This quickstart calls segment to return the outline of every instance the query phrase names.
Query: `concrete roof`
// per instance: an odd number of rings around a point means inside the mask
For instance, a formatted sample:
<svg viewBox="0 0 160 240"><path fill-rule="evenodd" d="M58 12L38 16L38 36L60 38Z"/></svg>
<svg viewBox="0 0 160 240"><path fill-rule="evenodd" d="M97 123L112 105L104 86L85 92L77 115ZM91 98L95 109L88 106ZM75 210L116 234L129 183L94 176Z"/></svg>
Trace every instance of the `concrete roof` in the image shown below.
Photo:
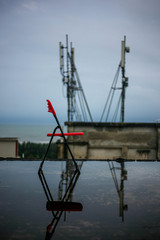
<svg viewBox="0 0 160 240"><path fill-rule="evenodd" d="M10 142L14 141L18 141L18 138L16 137L0 137L0 142L6 142L10 141Z"/></svg>

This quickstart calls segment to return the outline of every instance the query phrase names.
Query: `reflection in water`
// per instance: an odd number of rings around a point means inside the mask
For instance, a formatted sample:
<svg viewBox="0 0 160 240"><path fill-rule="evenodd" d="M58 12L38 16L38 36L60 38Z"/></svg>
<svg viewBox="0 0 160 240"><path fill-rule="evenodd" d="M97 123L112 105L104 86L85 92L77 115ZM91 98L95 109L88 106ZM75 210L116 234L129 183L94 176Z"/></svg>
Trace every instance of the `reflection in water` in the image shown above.
<svg viewBox="0 0 160 240"><path fill-rule="evenodd" d="M47 210L51 212L53 217L51 222L49 224L46 229L46 235L45 239L51 239L60 220L63 214L64 214L64 221L66 221L66 212L77 211L82 211L83 207L81 203L79 202L74 202L73 199L73 192L80 175L80 170L83 164L82 160L78 165L77 163L78 168L76 168L72 160L68 160L67 159L65 168L61 173L61 178L57 187L58 187L58 193L57 200L54 199L52 194L50 188L46 179L43 171L41 167L40 166L38 174L47 199L46 208ZM124 222L124 211L128 211L128 205L124 203L124 181L127 180L127 171L125 168L125 163L122 159L116 162L118 162L120 166L118 167L114 165L116 164L112 161L108 161L109 168L114 182L119 199L119 215L122 219L122 222Z"/></svg>
<svg viewBox="0 0 160 240"><path fill-rule="evenodd" d="M39 167L39 162L13 161L1 161L0 164L0 229L0 239L6 240L11 239L19 239L38 240L47 238L59 240L64 239L81 239L86 240L90 239L109 240L140 240L144 239L151 240L160 240L160 162L139 162L137 161L120 163L115 161L111 162L99 161L85 161L81 170L81 174L75 173L76 168L72 168L72 164L58 161L46 161L42 170L45 179L40 175L43 180L46 180L53 199L51 206L47 206L49 211L45 211L45 205L48 200L44 193L40 179L36 172ZM76 202L83 204L83 212L71 212L70 214L64 210L81 210L81 205L64 205L61 213L60 206L56 204L63 198L71 180L74 175L73 183L68 192L65 203L69 204ZM110 170L109 163L113 173L115 171L118 184L118 188L115 187ZM127 213L123 210L126 203L130 207ZM126 174L125 169L127 169L128 175L127 181L124 180ZM121 210L121 217L119 217L119 205ZM58 221L59 215L62 214L59 223ZM48 195L48 191L44 183L45 188ZM120 201L118 196L122 196ZM124 222L121 221L123 215ZM64 218L67 221L63 222Z"/></svg>
<svg viewBox="0 0 160 240"><path fill-rule="evenodd" d="M54 233L58 223L61 217L63 212L64 212L64 220L66 220L66 211L70 212L73 211L82 211L83 207L81 203L77 202L73 202L73 191L80 175L80 171L79 170L82 166L83 162L79 165L79 169L74 168L76 167L73 164L73 162L68 160L67 162L66 160L66 170L62 171L61 178L58 189L59 189L58 194L58 201L55 201L52 194L50 190L50 188L47 182L43 171L41 167L38 172L47 200L46 209L52 213L53 217L52 221L50 223L47 227L46 232L46 238L44 239L51 239L51 238Z"/></svg>
<svg viewBox="0 0 160 240"><path fill-rule="evenodd" d="M125 169L125 165L124 160L119 159L121 160L117 161L118 163L119 161L120 167L115 167L113 161L110 162L108 161L109 168L111 172L114 183L118 194L119 200L119 216L122 217L122 223L124 220L124 211L127 211L128 209L128 205L126 204L124 204L124 181L127 180L127 170ZM120 184L118 184L118 179L116 170L120 170Z"/></svg>

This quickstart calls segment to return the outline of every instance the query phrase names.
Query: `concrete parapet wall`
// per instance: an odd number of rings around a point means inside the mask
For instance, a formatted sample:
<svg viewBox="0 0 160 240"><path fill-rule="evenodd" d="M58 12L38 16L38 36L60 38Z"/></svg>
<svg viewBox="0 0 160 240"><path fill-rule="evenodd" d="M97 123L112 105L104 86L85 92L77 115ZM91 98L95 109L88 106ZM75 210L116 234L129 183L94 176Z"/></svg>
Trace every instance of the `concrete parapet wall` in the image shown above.
<svg viewBox="0 0 160 240"><path fill-rule="evenodd" d="M71 136L67 138L75 158L78 159L86 159L101 160L108 159L113 160L118 158L122 158L128 160L160 160L160 124L154 123L107 123L69 122L64 123L68 126L68 132L84 132L84 136Z"/></svg>

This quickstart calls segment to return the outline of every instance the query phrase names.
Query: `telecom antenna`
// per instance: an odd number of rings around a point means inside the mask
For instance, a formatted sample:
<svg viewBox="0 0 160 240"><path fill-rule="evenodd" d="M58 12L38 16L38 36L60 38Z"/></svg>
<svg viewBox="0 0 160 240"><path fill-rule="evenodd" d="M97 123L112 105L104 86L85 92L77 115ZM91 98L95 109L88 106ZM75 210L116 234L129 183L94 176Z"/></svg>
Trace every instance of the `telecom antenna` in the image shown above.
<svg viewBox="0 0 160 240"><path fill-rule="evenodd" d="M128 79L125 75L125 54L130 52L130 48L128 47L126 47L126 36L124 36L124 40L122 41L121 42L121 59L113 81L108 95L100 121L102 121L103 118L106 111L107 111L106 117L105 120L107 123L110 114L114 96L115 92L115 90L121 90L117 105L113 115L112 121L114 122L116 120L119 110L120 112L120 122L124 122L125 104L125 95L126 87L128 87ZM121 68L122 78L121 87L117 87L118 78L119 76L120 70ZM121 109L121 110L118 109L122 108Z"/></svg>
<svg viewBox="0 0 160 240"><path fill-rule="evenodd" d="M72 42L71 42L69 47L68 39L68 35L66 35L66 46L64 46L60 41L59 45L60 63L60 71L62 75L62 81L63 83L66 87L67 96L68 114L68 122L77 121L88 121L88 120L93 121L91 113L84 93L80 80L75 64L74 57L74 49L72 46Z"/></svg>

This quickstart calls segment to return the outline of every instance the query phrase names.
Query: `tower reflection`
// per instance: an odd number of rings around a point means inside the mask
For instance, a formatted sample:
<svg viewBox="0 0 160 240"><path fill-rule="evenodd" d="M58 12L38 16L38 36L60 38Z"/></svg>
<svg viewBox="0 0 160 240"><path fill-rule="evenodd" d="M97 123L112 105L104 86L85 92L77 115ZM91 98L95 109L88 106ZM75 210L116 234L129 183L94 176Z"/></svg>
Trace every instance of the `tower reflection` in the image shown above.
<svg viewBox="0 0 160 240"><path fill-rule="evenodd" d="M113 161L108 161L109 168L111 172L111 173L115 186L119 199L119 215L122 219L122 222L124 222L124 211L127 211L128 209L128 205L124 203L124 181L128 180L127 179L127 170L125 168L125 161L122 159L120 159L116 161L120 166L118 167L114 165ZM118 184L118 175L117 170L120 170L120 181Z"/></svg>

